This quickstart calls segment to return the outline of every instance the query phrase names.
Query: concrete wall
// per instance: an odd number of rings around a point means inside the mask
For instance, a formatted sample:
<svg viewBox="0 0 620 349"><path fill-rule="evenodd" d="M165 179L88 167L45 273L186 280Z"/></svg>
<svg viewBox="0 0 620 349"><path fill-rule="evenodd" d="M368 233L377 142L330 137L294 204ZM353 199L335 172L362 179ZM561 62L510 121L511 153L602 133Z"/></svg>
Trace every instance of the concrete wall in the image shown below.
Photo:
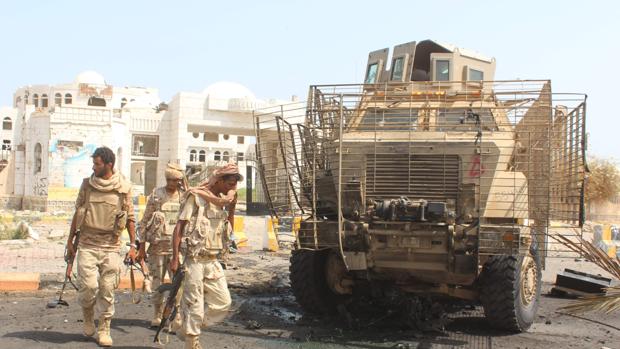
<svg viewBox="0 0 620 349"><path fill-rule="evenodd" d="M36 112L31 117L27 127L25 142L25 164L24 168L26 175L24 179L24 195L29 196L42 196L46 197L48 192L49 170L49 165L48 148L50 133L50 116L45 112ZM40 153L35 152L36 149L40 149Z"/></svg>
<svg viewBox="0 0 620 349"><path fill-rule="evenodd" d="M23 198L22 196L10 195L6 195L2 194L4 195L0 195L0 207L1 209L10 210L20 210L22 207L22 202Z"/></svg>
<svg viewBox="0 0 620 349"><path fill-rule="evenodd" d="M22 200L22 210L26 210L37 211L45 212L47 208L47 197L45 196L24 196Z"/></svg>

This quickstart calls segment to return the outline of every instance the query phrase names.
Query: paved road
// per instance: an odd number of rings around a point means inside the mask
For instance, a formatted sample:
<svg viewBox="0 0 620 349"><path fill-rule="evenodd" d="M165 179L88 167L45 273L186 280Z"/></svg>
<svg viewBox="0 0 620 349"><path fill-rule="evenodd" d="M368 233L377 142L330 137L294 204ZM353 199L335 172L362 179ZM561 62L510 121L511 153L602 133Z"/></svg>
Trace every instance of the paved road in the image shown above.
<svg viewBox="0 0 620 349"><path fill-rule="evenodd" d="M233 261L237 268L226 271L233 297L233 308L227 320L208 329L201 337L202 345L208 348L362 348L370 349L389 348L600 348L620 348L620 326L620 317L616 315L584 314L585 320L557 313L558 306L567 304L567 300L543 297L539 317L528 333L512 335L491 330L482 316L480 308L453 314L445 332L424 335L402 328L400 319L387 317L384 309L376 308L358 323L359 329L349 329L343 318L303 318L289 290L287 251L278 254L259 252L235 255ZM81 313L73 291L68 294L69 307L46 309L47 302L55 298L57 284L49 284L48 289L32 293L0 294L0 348L36 348L97 348L94 339L81 336ZM131 304L128 292L119 292L116 309L117 313L112 323L112 333L116 348L158 348L152 343L154 331L148 328L148 320L152 312L148 299L137 305ZM182 343L172 336L168 348L182 348Z"/></svg>

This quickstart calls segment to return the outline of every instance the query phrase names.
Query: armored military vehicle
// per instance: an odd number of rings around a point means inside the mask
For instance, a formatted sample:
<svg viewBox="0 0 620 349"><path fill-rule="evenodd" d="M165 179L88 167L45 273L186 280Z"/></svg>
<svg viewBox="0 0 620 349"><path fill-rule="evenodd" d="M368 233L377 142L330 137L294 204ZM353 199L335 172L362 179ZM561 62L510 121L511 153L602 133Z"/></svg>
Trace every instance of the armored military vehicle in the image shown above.
<svg viewBox="0 0 620 349"><path fill-rule="evenodd" d="M311 85L306 103L255 111L258 165L263 187L275 218L293 217L296 224L296 246L291 258L290 275L292 289L298 303L308 312L332 312L340 301L355 294L354 290L391 287L410 293L447 296L480 302L491 325L513 332L526 331L534 321L539 302L542 269L550 246L548 236L551 219L578 228L583 224L583 186L585 166L585 95L552 93L549 80L495 81L495 60L472 51L429 40L395 46L390 61L388 48L369 53L364 84Z"/></svg>

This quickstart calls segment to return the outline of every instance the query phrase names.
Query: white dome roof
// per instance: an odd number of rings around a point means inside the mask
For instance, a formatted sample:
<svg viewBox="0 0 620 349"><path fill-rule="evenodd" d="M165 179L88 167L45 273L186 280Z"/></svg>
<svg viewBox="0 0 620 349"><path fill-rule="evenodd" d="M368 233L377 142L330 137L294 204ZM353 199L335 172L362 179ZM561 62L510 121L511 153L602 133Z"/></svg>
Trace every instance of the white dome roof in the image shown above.
<svg viewBox="0 0 620 349"><path fill-rule="evenodd" d="M223 82L217 82L207 87L203 92L206 96L216 99L248 99L252 100L256 99L255 95L246 87L238 83L222 81Z"/></svg>
<svg viewBox="0 0 620 349"><path fill-rule="evenodd" d="M106 83L104 77L100 74L94 71L88 70L90 71L84 71L77 75L77 76L74 81L76 84L85 83L83 84L96 85L106 85Z"/></svg>

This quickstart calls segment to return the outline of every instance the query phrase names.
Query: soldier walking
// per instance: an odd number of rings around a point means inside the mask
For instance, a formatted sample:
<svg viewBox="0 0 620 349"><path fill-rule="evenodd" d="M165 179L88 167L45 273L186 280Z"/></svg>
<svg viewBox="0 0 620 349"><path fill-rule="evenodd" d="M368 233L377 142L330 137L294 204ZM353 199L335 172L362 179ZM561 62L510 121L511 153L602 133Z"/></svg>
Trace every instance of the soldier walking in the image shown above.
<svg viewBox="0 0 620 349"><path fill-rule="evenodd" d="M228 164L214 172L207 181L196 188L191 188L182 207L173 236L173 254L170 267L174 273L179 267L179 251L183 250L185 274L184 287L181 305L182 328L176 331L178 336L185 339L185 348L200 349L199 337L202 323L217 322L225 317L231 304L231 299L223 269L217 258L224 248L223 237L227 232L228 219L235 218L223 209L231 210L235 203L237 182L243 180L236 165ZM208 309L205 317L205 303Z"/></svg>
<svg viewBox="0 0 620 349"><path fill-rule="evenodd" d="M114 314L114 292L119 283L122 260L120 255L121 241L121 233L126 227L131 241L135 241L135 222L131 191L131 183L122 176L119 171L114 170L115 156L111 149L104 146L96 149L92 156L93 174L83 180L76 203L76 211L72 220L67 247L68 253L72 256L77 252L73 245L73 238L78 230L80 235L78 260L78 278L79 282L78 301L82 308L84 320L83 333L87 336L93 336L95 332L95 305L99 314L98 332L98 345L106 347L113 346L110 330L111 319ZM126 256L127 261L133 263L136 257L137 246L132 245Z"/></svg>
<svg viewBox="0 0 620 349"><path fill-rule="evenodd" d="M151 278L150 282L153 292L151 297L154 309L154 315L150 325L155 328L160 325L163 309L165 304L163 295L156 291L163 281L167 273L172 280L172 276L168 270L172 253L172 237L183 195L187 187L183 170L177 164L169 164L165 171L166 185L155 189L148 198L146 208L140 224L141 240L140 250L137 258L138 262L146 257ZM149 247L147 252L144 242L149 242Z"/></svg>

